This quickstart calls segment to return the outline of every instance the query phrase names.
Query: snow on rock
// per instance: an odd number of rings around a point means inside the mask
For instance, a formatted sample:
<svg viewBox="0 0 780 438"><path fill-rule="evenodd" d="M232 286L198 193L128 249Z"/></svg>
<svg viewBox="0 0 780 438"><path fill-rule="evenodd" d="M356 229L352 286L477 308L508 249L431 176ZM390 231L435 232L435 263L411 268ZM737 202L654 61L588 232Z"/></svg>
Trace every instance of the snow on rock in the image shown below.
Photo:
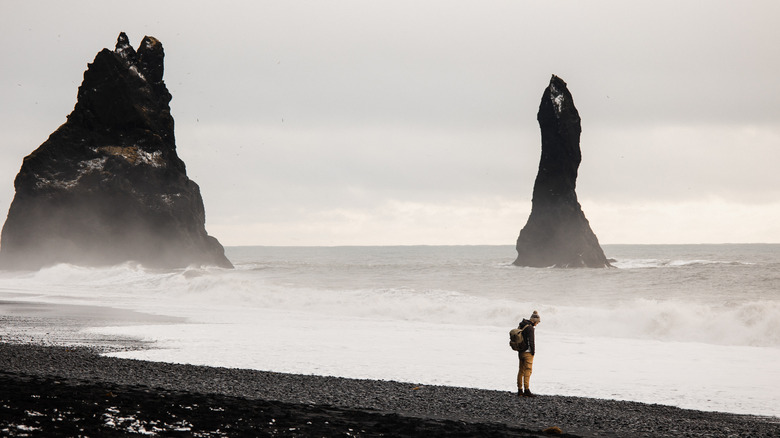
<svg viewBox="0 0 780 438"><path fill-rule="evenodd" d="M551 99L555 109L557 115L559 118L563 108L563 104L565 99L565 97L561 91L556 87L554 83L551 82L550 87L549 85Z"/></svg>
<svg viewBox="0 0 780 438"><path fill-rule="evenodd" d="M136 146L123 147L117 146L104 146L96 149L96 151L110 155L120 157L132 164L144 164L156 167L161 167L165 164L162 158L162 152L160 151L148 152L140 149Z"/></svg>

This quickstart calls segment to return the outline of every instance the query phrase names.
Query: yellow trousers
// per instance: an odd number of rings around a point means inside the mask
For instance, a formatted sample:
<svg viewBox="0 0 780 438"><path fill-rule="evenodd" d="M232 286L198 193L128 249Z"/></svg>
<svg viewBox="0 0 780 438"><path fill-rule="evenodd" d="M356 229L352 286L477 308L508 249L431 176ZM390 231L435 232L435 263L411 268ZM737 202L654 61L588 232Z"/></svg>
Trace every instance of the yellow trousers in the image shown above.
<svg viewBox="0 0 780 438"><path fill-rule="evenodd" d="M519 369L517 379L517 384L518 390L522 391L524 387L530 391L530 378L532 373L532 369L534 356L529 352L521 352L519 355Z"/></svg>

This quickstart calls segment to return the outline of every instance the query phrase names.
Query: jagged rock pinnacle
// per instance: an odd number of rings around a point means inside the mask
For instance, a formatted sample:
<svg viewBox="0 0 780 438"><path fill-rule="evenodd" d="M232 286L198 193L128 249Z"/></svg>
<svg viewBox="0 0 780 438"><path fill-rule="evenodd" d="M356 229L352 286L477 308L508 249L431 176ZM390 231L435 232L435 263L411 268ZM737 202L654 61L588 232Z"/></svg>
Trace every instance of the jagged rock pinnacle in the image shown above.
<svg viewBox="0 0 780 438"><path fill-rule="evenodd" d="M185 165L176 152L174 124L169 105L171 97L162 79L164 54L161 43L153 37L145 37L137 51L132 48L125 33L120 33L114 51L102 49L85 72L74 109L63 124L39 147L24 159L14 183L16 192L3 228L0 249L0 264L7 268L36 268L56 263L99 265L136 261L151 266L180 267L195 263L231 267L218 241L206 233L204 208L198 185L187 177Z"/></svg>
<svg viewBox="0 0 780 438"><path fill-rule="evenodd" d="M533 191L532 210L527 223L521 231L516 244L518 256L513 264L521 266L544 267L554 266L563 267L605 267L609 264L578 202L575 190L581 155L580 145L581 121L566 83L554 74L543 94L537 116L541 131L542 150L539 168Z"/></svg>
<svg viewBox="0 0 780 438"><path fill-rule="evenodd" d="M114 52L124 59L129 65L135 63L136 53L134 49L130 44L127 35L123 32L121 32L118 37Z"/></svg>
<svg viewBox="0 0 780 438"><path fill-rule="evenodd" d="M164 53L162 44L156 38L152 37L146 36L142 41L137 53L139 67L147 79L153 84L158 84L162 82L163 74L164 70L163 65Z"/></svg>

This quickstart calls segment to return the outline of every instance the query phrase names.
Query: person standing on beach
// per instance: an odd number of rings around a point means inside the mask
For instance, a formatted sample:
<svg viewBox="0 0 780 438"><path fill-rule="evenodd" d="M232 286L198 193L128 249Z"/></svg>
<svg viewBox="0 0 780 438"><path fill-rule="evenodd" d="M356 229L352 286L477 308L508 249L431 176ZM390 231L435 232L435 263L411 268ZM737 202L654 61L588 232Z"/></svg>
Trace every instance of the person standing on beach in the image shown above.
<svg viewBox="0 0 780 438"><path fill-rule="evenodd" d="M518 352L519 358L519 369L517 378L518 396L536 397L530 390L530 379L532 372L532 368L535 351L535 340L534 335L535 327L541 320L538 313L535 309L529 319L523 319L517 327L522 329L523 341Z"/></svg>

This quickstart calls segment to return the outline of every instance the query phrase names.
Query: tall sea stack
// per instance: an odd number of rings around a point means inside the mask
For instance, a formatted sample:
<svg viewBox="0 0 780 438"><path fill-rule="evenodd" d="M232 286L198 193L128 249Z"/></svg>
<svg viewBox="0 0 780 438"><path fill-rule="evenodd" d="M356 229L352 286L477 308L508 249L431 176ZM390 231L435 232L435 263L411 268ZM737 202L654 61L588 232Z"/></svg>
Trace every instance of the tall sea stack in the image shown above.
<svg viewBox="0 0 780 438"><path fill-rule="evenodd" d="M16 192L3 228L0 246L0 268L33 269L58 263L85 265L109 265L133 260L150 267L184 267L190 265L213 265L232 268L221 244L205 231L205 213L199 186L187 177L184 163L177 155L169 103L172 97L163 81L163 46L156 38L145 36L137 51L130 45L126 34L120 33L114 52L105 48L98 53L84 74L75 107L65 122L39 147L25 158L14 183Z"/></svg>
<svg viewBox="0 0 780 438"><path fill-rule="evenodd" d="M540 267L606 267L610 266L578 202L575 190L579 164L581 160L581 152L579 144L581 129L581 120L565 82L554 74L543 94L537 117L541 130L542 150L539 168L533 191L532 210L527 223L521 231L516 244L518 256L514 263L519 266Z"/></svg>

